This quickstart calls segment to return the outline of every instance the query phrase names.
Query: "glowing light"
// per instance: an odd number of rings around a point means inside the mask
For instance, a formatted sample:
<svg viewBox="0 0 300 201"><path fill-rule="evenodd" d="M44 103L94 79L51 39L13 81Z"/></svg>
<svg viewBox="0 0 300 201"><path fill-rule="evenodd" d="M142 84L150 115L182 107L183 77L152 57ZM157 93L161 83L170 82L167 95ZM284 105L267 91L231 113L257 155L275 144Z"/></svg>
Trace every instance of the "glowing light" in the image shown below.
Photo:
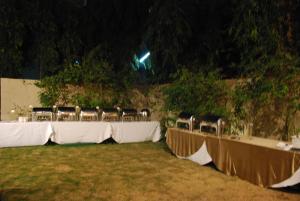
<svg viewBox="0 0 300 201"><path fill-rule="evenodd" d="M150 56L150 52L147 52L140 60L139 58L139 62L142 63Z"/></svg>

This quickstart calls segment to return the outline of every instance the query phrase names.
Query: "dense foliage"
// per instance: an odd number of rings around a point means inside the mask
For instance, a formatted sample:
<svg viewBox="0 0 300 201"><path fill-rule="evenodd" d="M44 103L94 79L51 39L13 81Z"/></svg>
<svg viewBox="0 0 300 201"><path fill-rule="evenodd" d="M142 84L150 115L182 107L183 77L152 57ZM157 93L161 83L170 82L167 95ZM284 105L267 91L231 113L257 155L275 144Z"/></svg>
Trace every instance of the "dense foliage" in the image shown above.
<svg viewBox="0 0 300 201"><path fill-rule="evenodd" d="M37 82L37 86L42 89L40 96L41 103L46 106L51 106L56 104L61 105L65 105L69 104L78 105L82 107L94 107L98 106L103 107L112 106L115 104L122 104L127 101L126 94L131 82L129 81L130 75L126 75L126 79L118 80L118 77L112 77L112 72L113 68L101 53L100 49L96 48L88 54L86 58L83 59L82 64L69 64L61 71L55 75L43 78L40 82Z"/></svg>
<svg viewBox="0 0 300 201"><path fill-rule="evenodd" d="M286 140L293 134L297 134L297 128L295 128L295 115L300 109L300 75L299 50L296 43L298 26L295 22L297 19L295 12L299 7L293 5L298 5L299 1L257 1L253 0L244 2L232 1L232 10L235 14L227 31L232 40L227 40L233 49L226 49L222 52L223 56L228 56L230 64L229 71L233 71L242 78L232 92L230 104L232 107L226 107L233 112L228 115L230 122L234 126L242 126L250 124L254 125L254 134L266 136L280 134L280 138ZM226 98L225 94L219 93L223 90L218 89L218 84L209 81L212 79L209 73L203 77L203 74L188 74L180 71L181 77L177 78L167 93L167 108L179 111L183 110L198 114L210 112L216 114L220 113L218 109L218 99ZM204 79L216 89L209 91L216 93L208 95L206 87L200 87ZM223 76L226 75L222 68ZM203 68L200 71L205 72Z"/></svg>
<svg viewBox="0 0 300 201"><path fill-rule="evenodd" d="M225 116L227 116L226 106L228 89L226 87L225 83L220 78L217 72L211 72L207 74L201 73L203 72L193 73L185 69L181 69L176 74L176 81L169 87L165 90L166 100L166 109L179 112L182 111L188 112L197 116L197 115L210 113Z"/></svg>
<svg viewBox="0 0 300 201"><path fill-rule="evenodd" d="M234 109L234 115L239 119L249 123L254 123L257 133L265 128L270 129L265 134L266 136L271 135L273 131L266 125L276 128L278 123L283 125L278 132L282 134L281 138L287 140L291 134L296 134L296 129L294 126L294 118L298 110L300 110L300 81L299 62L297 58L292 57L289 55L278 55L273 57L266 63L256 64L260 66L260 68L252 72L251 78L240 83L236 88L233 95Z"/></svg>
<svg viewBox="0 0 300 201"><path fill-rule="evenodd" d="M234 38L237 42L237 47L240 51L240 60L242 76L246 79L239 84L233 94L234 112L234 117L248 123L253 123L254 127L254 132L266 136L276 133L281 133L280 138L287 140L291 134L295 134L294 119L296 113L300 108L300 77L299 48L295 42L298 38L297 32L298 26L295 22L297 18L298 1L248 1L247 3L239 5L237 11L240 15L240 19L234 19L231 31Z"/></svg>
<svg viewBox="0 0 300 201"><path fill-rule="evenodd" d="M129 103L127 92L131 84L166 83L173 83L167 91L166 109L178 111L182 110L199 113L207 112L221 114L227 113L224 107L229 96L219 78L239 78L243 80L232 94L233 112L233 119L253 123L257 130L261 128L263 123L260 119L267 110L274 113L271 121L275 124L281 119L283 126L280 132L285 133L285 138L294 131L292 118L299 109L299 101L300 5L299 0L248 0L244 1L234 0L159 0L155 1L139 0L124 1L114 0L109 1L101 0L0 0L0 77L24 77L43 78L38 85L43 89L41 100L44 105L61 104L77 104L85 106L124 104ZM146 50L150 50L151 69L133 69L131 65L139 67L137 55Z"/></svg>
<svg viewBox="0 0 300 201"><path fill-rule="evenodd" d="M1 77L17 77L21 76L39 78L55 74L76 61L80 61L96 48L101 47L106 56L107 61L112 65L112 70L119 78L123 78L134 55L139 54L145 49L150 49L152 64L151 82L167 82L171 80L170 75L176 72L179 64L185 65L189 70L198 70L205 71L219 69L224 77L238 77L242 75L249 63L264 56L269 56L275 53L278 44L276 41L283 39L283 44L293 50L295 54L299 55L300 42L299 11L299 0L264 0L260 1L256 0L241 1L233 0L204 1L196 0L185 1L179 0L157 1L135 0L130 1L78 0L0 0L0 59Z"/></svg>

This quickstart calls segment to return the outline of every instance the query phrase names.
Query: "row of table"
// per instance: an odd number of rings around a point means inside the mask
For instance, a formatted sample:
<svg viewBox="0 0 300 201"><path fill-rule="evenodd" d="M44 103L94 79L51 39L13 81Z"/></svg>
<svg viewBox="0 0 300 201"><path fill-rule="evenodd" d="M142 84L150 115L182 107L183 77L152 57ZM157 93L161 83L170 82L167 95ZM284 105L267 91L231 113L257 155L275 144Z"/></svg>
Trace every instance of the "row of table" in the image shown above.
<svg viewBox="0 0 300 201"><path fill-rule="evenodd" d="M167 143L172 152L179 158L189 159L202 165L203 165L213 162L219 170L228 175L237 176L254 184L265 187L272 187L276 188L290 186L300 183L300 152L295 150L287 151L277 148L276 145L279 141L251 137L253 138L232 139L224 137L222 138L197 132L192 132L185 130L174 128L169 128L167 132Z"/></svg>
<svg viewBox="0 0 300 201"><path fill-rule="evenodd" d="M100 143L107 139L112 137L117 143L125 143L134 142L151 141L155 142L159 141L161 137L160 130L160 124L156 121L147 121L143 122L0 122L0 147L9 147L26 146L43 145L47 143L49 139L54 142L59 144L80 143Z"/></svg>

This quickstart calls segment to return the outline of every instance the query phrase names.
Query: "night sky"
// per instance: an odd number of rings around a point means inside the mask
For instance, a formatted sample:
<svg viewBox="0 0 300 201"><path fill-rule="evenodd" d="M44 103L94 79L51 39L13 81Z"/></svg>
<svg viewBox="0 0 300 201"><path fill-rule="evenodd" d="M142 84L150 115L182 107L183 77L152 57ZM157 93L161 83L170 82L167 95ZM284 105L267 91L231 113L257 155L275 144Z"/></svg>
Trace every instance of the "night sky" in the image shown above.
<svg viewBox="0 0 300 201"><path fill-rule="evenodd" d="M240 77L244 72L243 67L263 54L272 55L276 51L275 44L283 44L287 50L299 55L300 44L299 13L299 1L295 0L275 1L264 0L260 1L212 0L165 0L152 1L144 0L113 0L107 1L98 0L0 0L0 64L2 77L21 77L37 79L56 74L64 69L66 65L78 62L81 64L93 51L99 51L96 55L108 61L113 67L114 72L126 71L132 67L135 54L138 58L148 51L152 52L148 62L152 73L158 82L168 82L171 76L180 66L184 66L192 71L204 71L219 70L224 77ZM274 40L272 34L275 30L278 34Z"/></svg>

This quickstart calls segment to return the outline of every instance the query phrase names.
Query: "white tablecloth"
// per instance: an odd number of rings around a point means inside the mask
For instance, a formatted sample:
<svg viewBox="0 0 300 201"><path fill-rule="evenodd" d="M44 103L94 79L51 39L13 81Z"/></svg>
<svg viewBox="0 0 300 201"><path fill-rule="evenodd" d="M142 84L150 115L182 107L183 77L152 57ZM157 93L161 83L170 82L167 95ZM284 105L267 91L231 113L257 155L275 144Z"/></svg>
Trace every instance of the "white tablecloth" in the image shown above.
<svg viewBox="0 0 300 201"><path fill-rule="evenodd" d="M1 122L0 125L0 147L12 147L25 146L42 145L46 144L52 133L52 129L50 123L46 122L23 122L25 123L17 122Z"/></svg>
<svg viewBox="0 0 300 201"><path fill-rule="evenodd" d="M139 142L148 141L158 142L161 138L159 122L86 122L18 122L8 123L0 122L0 147L32 146L33 145L42 145L46 143L50 137L52 141L59 144L80 143L100 143L111 137L118 143Z"/></svg>
<svg viewBox="0 0 300 201"><path fill-rule="evenodd" d="M54 135L51 137L51 141L52 141L59 144L78 143L100 143L107 139L111 137L111 133L112 133L110 124L106 122L51 122L52 127L54 131Z"/></svg>
<svg viewBox="0 0 300 201"><path fill-rule="evenodd" d="M160 140L161 136L160 123L156 121L150 121L146 122L112 122L110 123L112 127L112 138L118 143L123 143L138 142L149 141L156 142Z"/></svg>

